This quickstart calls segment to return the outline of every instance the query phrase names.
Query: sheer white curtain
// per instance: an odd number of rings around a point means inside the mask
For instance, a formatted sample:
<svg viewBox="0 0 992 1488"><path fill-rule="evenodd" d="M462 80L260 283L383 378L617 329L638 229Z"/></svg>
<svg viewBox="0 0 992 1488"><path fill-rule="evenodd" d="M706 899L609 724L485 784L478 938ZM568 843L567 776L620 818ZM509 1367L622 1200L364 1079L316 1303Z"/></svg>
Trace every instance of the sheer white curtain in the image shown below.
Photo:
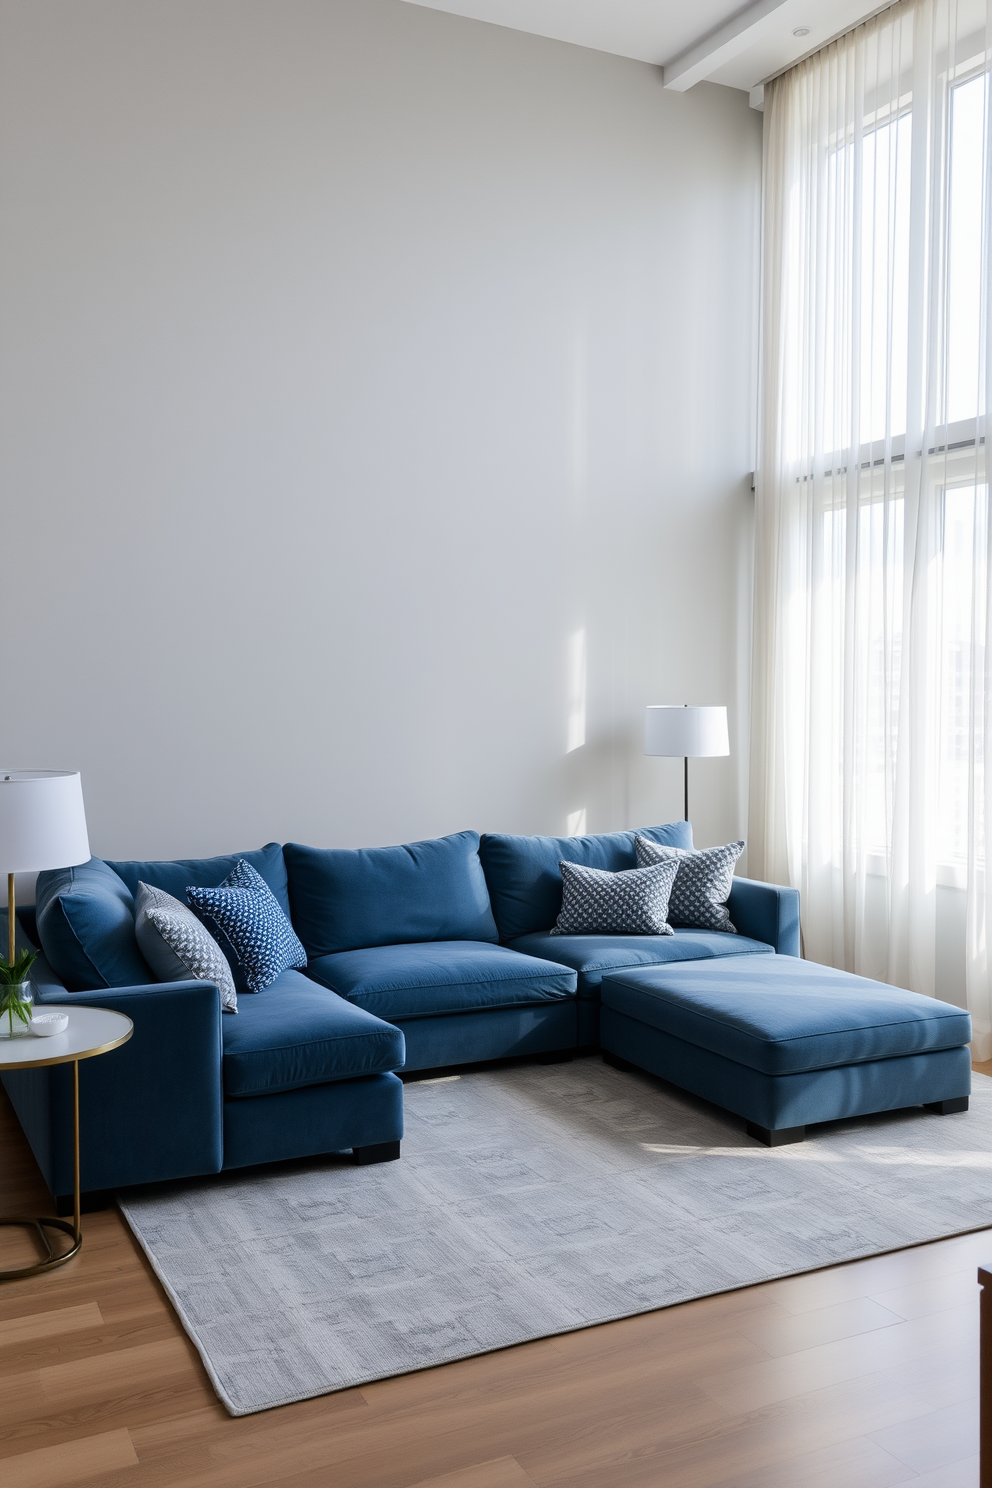
<svg viewBox="0 0 992 1488"><path fill-rule="evenodd" d="M990 510L985 448L986 392L989 380L992 199L989 70L992 59L992 0L903 0L784 75L766 89L761 399L757 480L755 623L749 872L801 888L806 956L939 996L937 886L967 895L966 981L978 1057L992 1056L989 935L992 924L992 876L986 862L992 831L990 680Z"/></svg>

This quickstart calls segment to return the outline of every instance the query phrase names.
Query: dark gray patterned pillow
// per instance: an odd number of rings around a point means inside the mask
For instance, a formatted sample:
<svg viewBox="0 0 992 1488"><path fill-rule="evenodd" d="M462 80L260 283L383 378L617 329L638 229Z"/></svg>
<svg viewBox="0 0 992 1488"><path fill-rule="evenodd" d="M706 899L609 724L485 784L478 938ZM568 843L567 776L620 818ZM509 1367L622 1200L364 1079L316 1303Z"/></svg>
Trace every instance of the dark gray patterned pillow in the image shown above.
<svg viewBox="0 0 992 1488"><path fill-rule="evenodd" d="M744 840L706 850L692 851L660 845L638 834L635 838L635 850L638 864L643 867L653 864L675 861L678 869L671 893L669 905L669 917L673 923L681 926L733 933L738 933L729 916L727 904L733 881L734 868L745 846Z"/></svg>
<svg viewBox="0 0 992 1488"><path fill-rule="evenodd" d="M595 869L565 861L559 863L563 884L562 908L551 934L616 934L671 935L673 931L667 921L669 895L678 870L677 859L647 867L615 872Z"/></svg>

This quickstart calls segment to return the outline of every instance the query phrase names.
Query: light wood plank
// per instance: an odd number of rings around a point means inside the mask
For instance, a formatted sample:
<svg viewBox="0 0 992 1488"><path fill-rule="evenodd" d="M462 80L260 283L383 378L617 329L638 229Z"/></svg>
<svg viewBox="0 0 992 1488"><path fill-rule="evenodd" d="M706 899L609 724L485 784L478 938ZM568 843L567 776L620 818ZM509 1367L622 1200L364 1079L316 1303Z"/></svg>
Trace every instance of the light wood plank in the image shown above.
<svg viewBox="0 0 992 1488"><path fill-rule="evenodd" d="M49 1408L53 1403L63 1407L146 1389L151 1386L159 1387L171 1377L185 1374L189 1366L189 1345L183 1337L172 1337L156 1343L99 1354L87 1359L49 1366L38 1371L40 1389Z"/></svg>
<svg viewBox="0 0 992 1488"><path fill-rule="evenodd" d="M64 1485L82 1482L120 1470L137 1466L138 1460L127 1430L117 1430L70 1441L10 1457L0 1459L0 1480L5 1488L60 1488Z"/></svg>
<svg viewBox="0 0 992 1488"><path fill-rule="evenodd" d="M509 1391L493 1394L481 1391L454 1406L427 1413L418 1406L339 1420L333 1432L299 1430L281 1422L237 1449L239 1481L251 1486L320 1470L332 1472L335 1488L363 1488L371 1482L378 1488L406 1488L417 1480L456 1470L460 1466L499 1457L511 1441L525 1471L531 1470L521 1454L545 1443L564 1447L585 1429L605 1441L610 1430L619 1431L626 1416L617 1414L620 1400L631 1417L651 1417L654 1433L694 1431L702 1433L726 1414L690 1383L673 1384L662 1393L650 1378L639 1385L633 1370L619 1391L605 1400L601 1381L589 1380L577 1394L573 1381L551 1379L552 1388ZM157 1461L161 1482L183 1481L187 1488L215 1488L230 1480L211 1465L202 1465L183 1448ZM135 1444L143 1463L151 1459L142 1432L135 1431Z"/></svg>
<svg viewBox="0 0 992 1488"><path fill-rule="evenodd" d="M976 1455L979 1447L977 1421L973 1399L968 1399L921 1416L912 1421L871 1434L871 1440L898 1458L918 1474L949 1466Z"/></svg>
<svg viewBox="0 0 992 1488"><path fill-rule="evenodd" d="M906 1465L864 1436L826 1445L778 1463L766 1463L756 1469L744 1472L734 1469L729 1477L713 1481L706 1488L792 1488L799 1482L806 1488L898 1488L906 1482Z"/></svg>
<svg viewBox="0 0 992 1488"><path fill-rule="evenodd" d="M514 1457L505 1457L494 1461L481 1464L441 1476L422 1480L412 1488L535 1488L533 1480L520 1466Z"/></svg>
<svg viewBox="0 0 992 1488"><path fill-rule="evenodd" d="M921 1475L916 1475L905 1480L905 1488L979 1488L979 1458L975 1456Z"/></svg>
<svg viewBox="0 0 992 1488"><path fill-rule="evenodd" d="M872 1293L872 1299L884 1307L906 1319L925 1316L956 1307L970 1305L974 1302L977 1265L971 1265L966 1268L943 1275L926 1278L914 1284L901 1286L891 1290Z"/></svg>
<svg viewBox="0 0 992 1488"><path fill-rule="evenodd" d="M680 1483L709 1485L739 1473L791 1461L856 1436L914 1420L918 1415L962 1401L975 1386L975 1373L965 1365L964 1373L954 1347L922 1359L910 1360L877 1375L827 1387L714 1423L702 1432L692 1422L663 1433L653 1428L649 1412L642 1418L624 1417L616 1422L591 1417L588 1423L579 1423L567 1441L549 1440L533 1452L516 1451L521 1464L540 1485L587 1485L612 1472L618 1485L664 1482L668 1488Z"/></svg>
<svg viewBox="0 0 992 1488"><path fill-rule="evenodd" d="M977 1308L962 1307L831 1342L741 1369L724 1372L702 1382L702 1388L731 1413L738 1414L833 1384L864 1377L908 1359L924 1356L957 1338L973 1349L977 1338Z"/></svg>
<svg viewBox="0 0 992 1488"><path fill-rule="evenodd" d="M870 1299L861 1297L797 1314L767 1316L759 1315L741 1320L738 1330L772 1356L790 1355L819 1345L852 1338L905 1322L905 1318Z"/></svg>
<svg viewBox="0 0 992 1488"><path fill-rule="evenodd" d="M99 1305L94 1301L44 1312L30 1314L0 1321L0 1348L22 1345L29 1342L63 1336L68 1333L102 1327L104 1320Z"/></svg>

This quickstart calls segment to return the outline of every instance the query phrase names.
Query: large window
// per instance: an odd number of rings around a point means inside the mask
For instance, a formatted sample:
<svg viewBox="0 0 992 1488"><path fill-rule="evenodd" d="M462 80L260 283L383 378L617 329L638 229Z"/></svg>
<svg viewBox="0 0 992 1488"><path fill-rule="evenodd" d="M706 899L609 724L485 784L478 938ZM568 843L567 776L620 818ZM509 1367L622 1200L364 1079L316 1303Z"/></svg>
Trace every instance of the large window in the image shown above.
<svg viewBox="0 0 992 1488"><path fill-rule="evenodd" d="M927 991L937 989L936 892L943 883L967 892L967 976L980 1045L992 1055L992 869L992 801L986 800L986 760L992 772L992 714L988 668L992 523L985 449L992 223L989 69L992 64L992 0L903 0L778 79L766 92L761 407L758 455L750 869L802 889L807 955Z"/></svg>
<svg viewBox="0 0 992 1488"><path fill-rule="evenodd" d="M814 626L809 669L819 695L820 747L836 862L842 861L845 812L868 871L886 872L892 836L902 652L906 461L920 463L927 440L929 488L920 494L937 511L938 539L928 575L933 591L927 610L935 675L931 713L938 774L936 828L932 843L939 880L957 884L968 859L969 825L985 782L975 772L971 747L985 666L984 616L989 532L987 486L974 480L982 466L985 387L981 372L983 179L988 121L988 74L968 69L964 79L950 84L947 217L930 251L946 255L945 296L934 308L946 340L945 375L931 401L935 412L926 428L927 388L909 376L912 119L911 94L900 94L895 106L876 109L831 148L827 172L828 205L833 213L850 211L852 199L860 199L860 229L852 253L849 314L827 300L828 337L822 384L822 425L834 435L824 455L821 528L813 538L811 556L812 601L821 621ZM906 443L912 391L917 405L917 448ZM849 529L850 496L854 471L858 522ZM844 758L849 753L851 768L845 783Z"/></svg>

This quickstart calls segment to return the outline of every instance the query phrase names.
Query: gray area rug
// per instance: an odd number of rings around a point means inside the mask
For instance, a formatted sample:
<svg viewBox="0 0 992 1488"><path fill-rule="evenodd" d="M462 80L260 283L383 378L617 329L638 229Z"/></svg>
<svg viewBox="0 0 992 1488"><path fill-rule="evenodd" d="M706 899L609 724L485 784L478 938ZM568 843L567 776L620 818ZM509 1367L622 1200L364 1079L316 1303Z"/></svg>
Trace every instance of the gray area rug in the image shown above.
<svg viewBox="0 0 992 1488"><path fill-rule="evenodd" d="M917 1110L817 1127L803 1144L770 1151L746 1137L741 1121L649 1078L608 1068L596 1056L564 1065L501 1069L406 1085L406 1138L401 1161L360 1169L339 1157L205 1179L122 1201L121 1209L167 1290L228 1411L239 1415L749 1284L992 1225L992 1080L976 1074L971 1111L943 1118Z"/></svg>

